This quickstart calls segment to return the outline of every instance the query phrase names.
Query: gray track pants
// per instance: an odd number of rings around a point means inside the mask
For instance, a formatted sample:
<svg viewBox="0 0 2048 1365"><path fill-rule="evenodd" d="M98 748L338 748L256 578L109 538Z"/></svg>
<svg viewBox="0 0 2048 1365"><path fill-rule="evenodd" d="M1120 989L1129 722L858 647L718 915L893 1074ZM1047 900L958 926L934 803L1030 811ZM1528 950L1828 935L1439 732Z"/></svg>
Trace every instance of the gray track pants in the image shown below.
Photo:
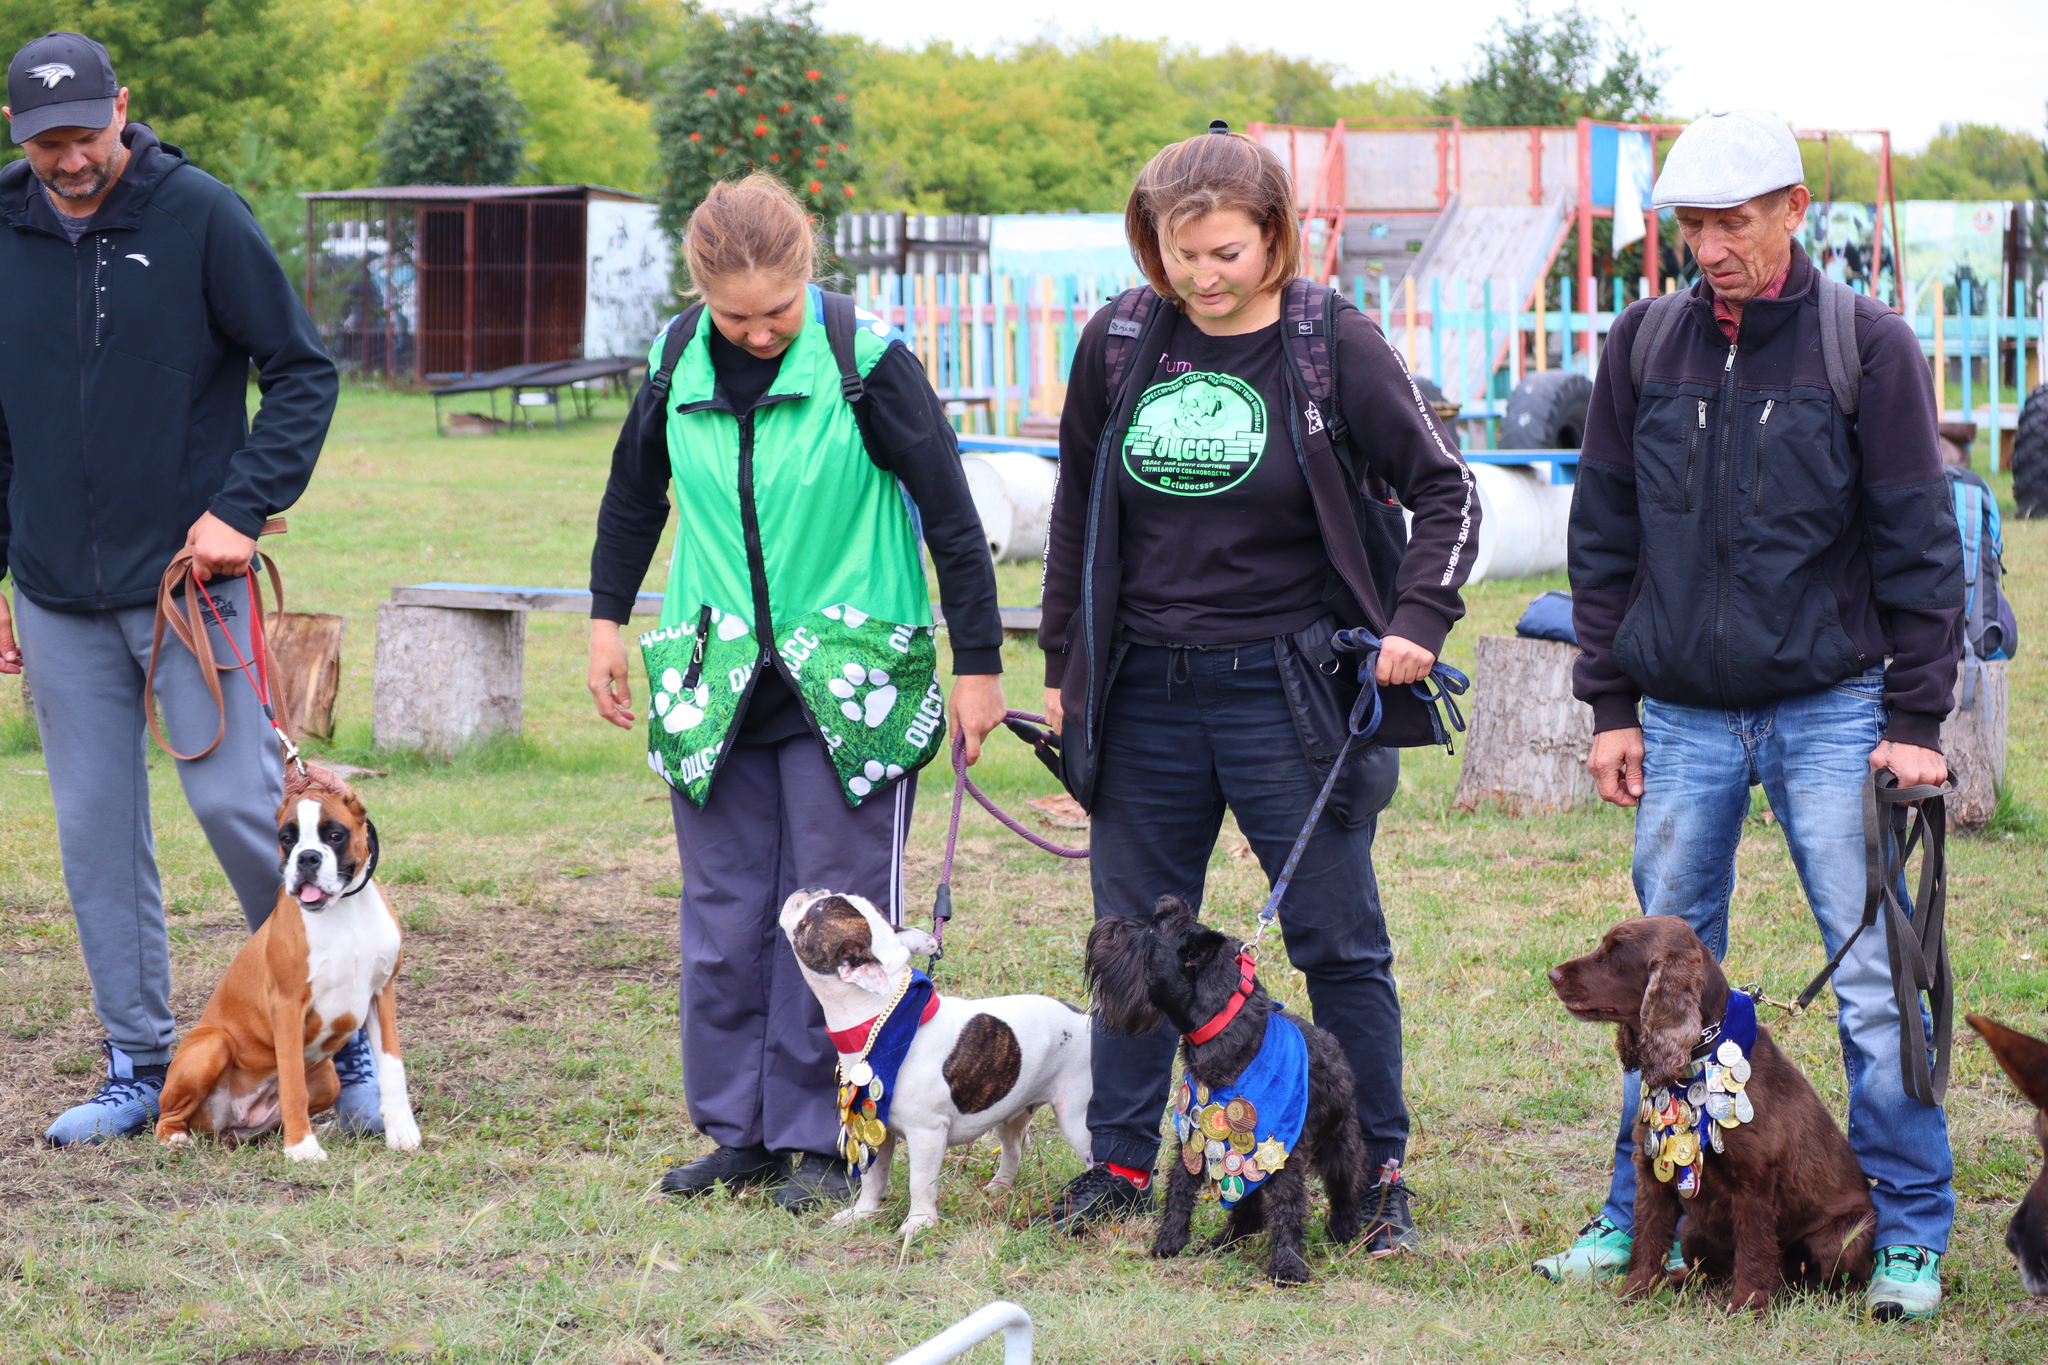
<svg viewBox="0 0 2048 1365"><path fill-rule="evenodd" d="M151 821L143 698L154 616L152 606L83 613L45 611L16 592L14 608L55 806L64 876L93 990L96 1012L109 1040L139 1065L168 1062L177 1036L170 1004L169 951ZM246 680L234 673L220 674L228 721L221 745L201 761L176 763L185 796L232 885L252 933L273 909L281 878L275 816L282 797L282 767L274 737ZM193 656L167 632L157 673L157 698L167 737L182 752L196 752L212 739L219 718ZM238 579L208 585L244 658L249 654L246 581ZM223 663L236 658L219 629L209 622L213 648Z"/></svg>
<svg viewBox="0 0 2048 1365"><path fill-rule="evenodd" d="M696 1127L722 1146L764 1145L772 1151L837 1152L835 1051L816 1001L777 922L783 901L796 890L818 887L861 895L894 923L901 923L901 866L914 796L914 773L849 810L818 740L806 734L771 745L735 745L723 761L705 809L671 793L684 886L680 910L682 1063L690 1117Z"/></svg>

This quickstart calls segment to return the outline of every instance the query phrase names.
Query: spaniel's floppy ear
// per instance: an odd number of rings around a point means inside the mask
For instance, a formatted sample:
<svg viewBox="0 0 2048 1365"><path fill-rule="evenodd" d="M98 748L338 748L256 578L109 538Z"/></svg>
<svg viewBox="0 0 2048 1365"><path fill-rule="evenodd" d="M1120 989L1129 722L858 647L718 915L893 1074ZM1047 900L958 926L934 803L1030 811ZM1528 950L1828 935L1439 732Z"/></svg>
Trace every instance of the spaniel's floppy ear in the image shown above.
<svg viewBox="0 0 2048 1365"><path fill-rule="evenodd" d="M1094 1014L1106 1031L1127 1036L1143 1036L1155 1032L1163 1022L1163 1016L1150 999L1148 960L1153 937L1147 924L1121 915L1109 915L1097 921L1088 936L1084 974L1092 993Z"/></svg>
<svg viewBox="0 0 2048 1365"><path fill-rule="evenodd" d="M1700 999L1705 984L1704 949L1697 945L1688 945L1655 961L1639 1012L1641 1027L1637 1045L1644 1086L1666 1085L1680 1081L1691 1072L1691 1049L1700 1041Z"/></svg>
<svg viewBox="0 0 2048 1365"><path fill-rule="evenodd" d="M1640 1071L1643 1066L1641 1050L1641 1036L1636 1026L1628 1022L1620 1022L1614 1036L1615 1049L1623 1071Z"/></svg>

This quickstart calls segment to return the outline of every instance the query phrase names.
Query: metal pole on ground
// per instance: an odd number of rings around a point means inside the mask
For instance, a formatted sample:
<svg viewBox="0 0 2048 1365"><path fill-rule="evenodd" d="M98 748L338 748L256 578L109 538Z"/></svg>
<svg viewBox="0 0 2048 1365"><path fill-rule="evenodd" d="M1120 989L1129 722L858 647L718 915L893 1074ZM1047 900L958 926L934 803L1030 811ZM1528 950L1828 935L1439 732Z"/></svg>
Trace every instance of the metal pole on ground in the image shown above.
<svg viewBox="0 0 2048 1365"><path fill-rule="evenodd" d="M995 1301L893 1360L889 1365L937 1365L957 1359L974 1346L1000 1332L1004 1336L1003 1365L1032 1365L1033 1328L1030 1316L1021 1306L1009 1301Z"/></svg>

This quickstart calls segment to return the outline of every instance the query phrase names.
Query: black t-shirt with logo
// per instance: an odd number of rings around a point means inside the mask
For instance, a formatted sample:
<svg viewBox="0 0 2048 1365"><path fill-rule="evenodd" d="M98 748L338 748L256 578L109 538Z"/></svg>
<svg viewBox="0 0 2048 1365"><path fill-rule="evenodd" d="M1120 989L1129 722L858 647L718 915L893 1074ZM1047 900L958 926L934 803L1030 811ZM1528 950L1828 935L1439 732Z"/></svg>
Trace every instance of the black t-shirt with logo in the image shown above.
<svg viewBox="0 0 2048 1365"><path fill-rule="evenodd" d="M1326 612L1338 589L1288 428L1287 354L1278 323L1244 335L1210 336L1181 316L1133 413L1117 455L1123 572L1118 617L1125 626L1165 642L1215 645L1263 639L1305 628Z"/></svg>

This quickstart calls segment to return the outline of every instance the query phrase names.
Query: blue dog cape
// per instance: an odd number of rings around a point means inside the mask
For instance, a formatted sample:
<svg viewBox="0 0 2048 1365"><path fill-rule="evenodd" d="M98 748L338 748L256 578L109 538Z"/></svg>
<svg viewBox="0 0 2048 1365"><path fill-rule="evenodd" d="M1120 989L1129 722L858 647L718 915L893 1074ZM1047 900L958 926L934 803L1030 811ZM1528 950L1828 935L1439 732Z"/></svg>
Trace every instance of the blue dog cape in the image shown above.
<svg viewBox="0 0 2048 1365"><path fill-rule="evenodd" d="M1219 1199L1226 1209L1257 1189L1270 1175L1283 1168L1302 1132L1308 1106L1309 1060L1306 1041L1297 1025L1276 1007L1268 1016L1261 1049L1232 1085L1210 1089L1190 1074L1184 1076L1175 1101L1175 1125L1182 1147L1182 1163L1190 1175L1206 1176L1202 1197Z"/></svg>
<svg viewBox="0 0 2048 1365"><path fill-rule="evenodd" d="M1731 990L1722 1021L1695 1048L1691 1075L1683 1085L1661 1086L1644 1092L1637 1116L1646 1127L1645 1141L1653 1175L1661 1182L1673 1183L1682 1198L1696 1197L1704 1175L1706 1151L1724 1152L1728 1132L1754 1119L1756 1106L1745 1091L1752 1072L1752 1056L1759 1033L1754 998L1740 991Z"/></svg>
<svg viewBox="0 0 2048 1365"><path fill-rule="evenodd" d="M865 1171L887 1134L887 1122L901 1065L936 999L933 983L923 971L915 970L888 1011L871 1025L865 1049L852 1061L841 1060L838 1108L841 1120L840 1152L855 1169Z"/></svg>

